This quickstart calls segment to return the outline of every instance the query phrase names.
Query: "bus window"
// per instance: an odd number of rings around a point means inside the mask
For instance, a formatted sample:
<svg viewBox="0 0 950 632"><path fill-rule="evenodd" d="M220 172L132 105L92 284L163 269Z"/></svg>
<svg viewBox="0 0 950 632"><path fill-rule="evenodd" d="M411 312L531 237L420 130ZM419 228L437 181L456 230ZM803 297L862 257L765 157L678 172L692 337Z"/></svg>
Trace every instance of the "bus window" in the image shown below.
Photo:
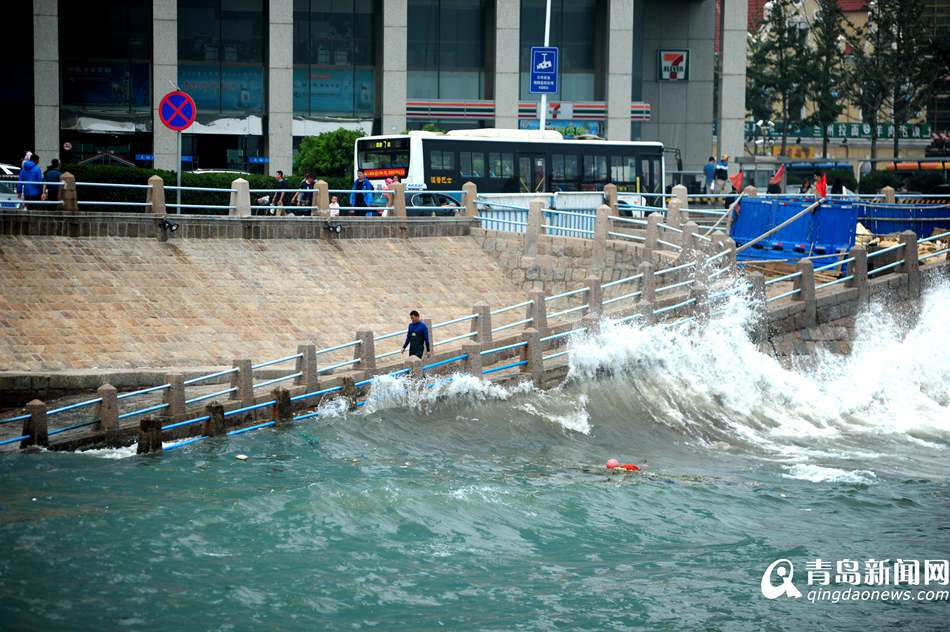
<svg viewBox="0 0 950 632"><path fill-rule="evenodd" d="M436 171L452 171L454 168L454 152L450 151L432 151L430 155L430 169Z"/></svg>
<svg viewBox="0 0 950 632"><path fill-rule="evenodd" d="M483 177L485 173L484 152L459 152L459 166L462 177Z"/></svg>
<svg viewBox="0 0 950 632"><path fill-rule="evenodd" d="M498 153L492 152L488 154L488 177L493 178L508 178L512 177L514 168L513 165L513 154L507 153Z"/></svg>
<svg viewBox="0 0 950 632"><path fill-rule="evenodd" d="M623 183L630 183L635 181L635 163L628 157L616 155L610 157L611 168L610 173L611 182L616 184Z"/></svg>
<svg viewBox="0 0 950 632"><path fill-rule="evenodd" d="M593 181L608 181L607 157L603 155L584 155L584 180L586 184Z"/></svg>

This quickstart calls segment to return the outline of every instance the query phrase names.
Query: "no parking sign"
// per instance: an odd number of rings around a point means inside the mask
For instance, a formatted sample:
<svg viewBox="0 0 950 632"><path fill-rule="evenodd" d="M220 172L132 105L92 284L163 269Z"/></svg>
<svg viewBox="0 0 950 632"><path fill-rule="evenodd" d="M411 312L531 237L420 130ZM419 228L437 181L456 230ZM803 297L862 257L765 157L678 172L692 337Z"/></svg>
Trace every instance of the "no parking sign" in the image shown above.
<svg viewBox="0 0 950 632"><path fill-rule="evenodd" d="M180 132L188 128L196 120L197 110L193 97L184 92L177 90L165 95L160 102L158 110L160 119L165 126L174 131Z"/></svg>

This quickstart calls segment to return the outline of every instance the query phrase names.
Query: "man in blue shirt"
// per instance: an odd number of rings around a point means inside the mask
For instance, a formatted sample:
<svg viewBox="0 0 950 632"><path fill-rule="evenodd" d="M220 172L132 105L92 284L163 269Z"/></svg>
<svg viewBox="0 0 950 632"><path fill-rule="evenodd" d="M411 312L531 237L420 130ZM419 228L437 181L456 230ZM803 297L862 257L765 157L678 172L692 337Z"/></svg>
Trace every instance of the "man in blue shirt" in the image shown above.
<svg viewBox="0 0 950 632"><path fill-rule="evenodd" d="M407 346L409 347L409 355L422 359L424 352L431 355L431 349L428 329L425 323L420 320L420 315L418 311L412 310L410 314L411 323L409 324L405 341L400 352L404 352Z"/></svg>
<svg viewBox="0 0 950 632"><path fill-rule="evenodd" d="M716 164L715 157L710 156L707 163L704 165L703 170L705 182L705 192L708 194L714 194L714 183Z"/></svg>
<svg viewBox="0 0 950 632"><path fill-rule="evenodd" d="M40 201L43 193L43 176L38 155L33 155L32 157L23 161L19 175L19 182L16 187L18 195L25 201L28 209L35 210L43 206L36 204L32 204L32 202Z"/></svg>
<svg viewBox="0 0 950 632"><path fill-rule="evenodd" d="M350 206L358 209L356 214L362 216L366 215L373 202L373 184L366 178L363 170L357 171L357 178L353 183L351 187L352 192L350 196Z"/></svg>

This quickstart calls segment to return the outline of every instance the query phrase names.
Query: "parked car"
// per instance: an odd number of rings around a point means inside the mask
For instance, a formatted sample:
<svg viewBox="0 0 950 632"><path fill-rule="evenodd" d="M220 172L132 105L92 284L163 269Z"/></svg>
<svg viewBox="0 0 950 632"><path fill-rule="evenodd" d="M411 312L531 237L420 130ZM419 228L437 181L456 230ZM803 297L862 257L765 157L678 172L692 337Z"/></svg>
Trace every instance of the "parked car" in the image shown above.
<svg viewBox="0 0 950 632"><path fill-rule="evenodd" d="M458 213L455 207L459 207L459 202L451 196L443 193L423 191L407 194L407 216L411 217L416 216L456 216Z"/></svg>
<svg viewBox="0 0 950 632"><path fill-rule="evenodd" d="M0 163L0 208L23 208L22 202L18 197L16 191L16 185L19 175L20 167L12 165Z"/></svg>

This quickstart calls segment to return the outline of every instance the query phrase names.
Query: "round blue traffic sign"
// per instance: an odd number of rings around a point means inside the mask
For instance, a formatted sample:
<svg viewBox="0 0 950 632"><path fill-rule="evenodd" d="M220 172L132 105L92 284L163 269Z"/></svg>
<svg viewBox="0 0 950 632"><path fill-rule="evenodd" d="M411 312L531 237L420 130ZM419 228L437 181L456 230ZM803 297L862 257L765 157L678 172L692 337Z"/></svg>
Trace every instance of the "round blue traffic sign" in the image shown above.
<svg viewBox="0 0 950 632"><path fill-rule="evenodd" d="M171 130L180 132L186 129L195 121L197 114L197 109L194 101L191 96L184 92L177 90L164 95L159 105L159 116L163 124Z"/></svg>

